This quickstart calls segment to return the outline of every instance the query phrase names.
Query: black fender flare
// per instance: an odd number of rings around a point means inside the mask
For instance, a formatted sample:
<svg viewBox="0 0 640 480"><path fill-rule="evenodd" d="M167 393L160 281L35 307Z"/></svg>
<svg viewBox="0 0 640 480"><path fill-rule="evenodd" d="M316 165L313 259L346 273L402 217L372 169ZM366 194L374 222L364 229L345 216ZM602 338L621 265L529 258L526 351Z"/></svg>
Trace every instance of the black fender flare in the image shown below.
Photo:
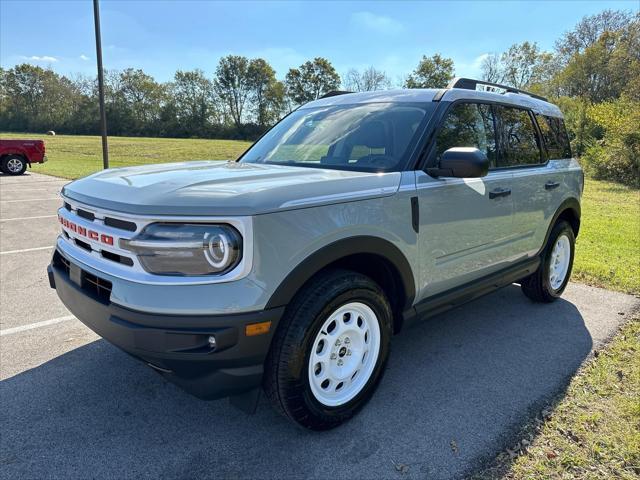
<svg viewBox="0 0 640 480"><path fill-rule="evenodd" d="M371 254L381 257L395 267L400 277L405 294L404 305L409 309L415 297L415 283L411 266L408 260L398 247L389 241L379 237L369 236L355 236L339 240L324 246L307 257L291 271L274 291L266 305L266 309L284 306L290 302L298 291L307 281L324 268L337 261L355 254Z"/></svg>
<svg viewBox="0 0 640 480"><path fill-rule="evenodd" d="M543 244L538 254L539 256L543 252L547 244L549 237L554 226L560 217L563 213L569 210L575 215L578 221L578 230L579 226L581 217L581 206L579 200L574 197L571 197L566 199L562 202L552 218L547 230ZM576 238L578 233L576 229Z"/></svg>

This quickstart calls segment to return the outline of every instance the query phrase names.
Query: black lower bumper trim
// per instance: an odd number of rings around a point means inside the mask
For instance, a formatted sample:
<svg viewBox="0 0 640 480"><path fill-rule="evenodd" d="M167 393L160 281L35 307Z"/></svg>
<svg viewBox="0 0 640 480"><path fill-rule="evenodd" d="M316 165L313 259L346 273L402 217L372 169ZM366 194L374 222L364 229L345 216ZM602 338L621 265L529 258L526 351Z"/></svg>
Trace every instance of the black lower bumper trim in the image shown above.
<svg viewBox="0 0 640 480"><path fill-rule="evenodd" d="M135 311L95 298L88 292L72 281L68 273L51 264L48 269L51 286L56 289L61 300L76 317L99 335L133 356L152 366L169 380L200 398L213 399L245 392L261 385L263 365L279 320L284 311L284 307L249 313L221 315L168 315ZM271 326L268 334L249 337L244 335L245 325L270 320ZM212 334L215 338L215 348L210 347L209 338Z"/></svg>

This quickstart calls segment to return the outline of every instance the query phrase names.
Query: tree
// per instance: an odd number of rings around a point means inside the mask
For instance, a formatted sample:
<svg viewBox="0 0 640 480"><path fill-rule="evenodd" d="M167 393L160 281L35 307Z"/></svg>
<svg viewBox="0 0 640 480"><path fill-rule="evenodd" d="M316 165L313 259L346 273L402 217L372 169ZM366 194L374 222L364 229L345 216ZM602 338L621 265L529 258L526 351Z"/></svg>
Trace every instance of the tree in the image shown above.
<svg viewBox="0 0 640 480"><path fill-rule="evenodd" d="M624 95L614 100L592 105L587 110L587 118L595 124L602 133L602 138L592 143L586 151L583 158L586 172L597 178L613 180L628 184L638 188L640 184L640 103Z"/></svg>
<svg viewBox="0 0 640 480"><path fill-rule="evenodd" d="M230 55L220 60L216 70L216 74L214 84L216 92L227 109L236 127L240 128L242 124L244 109L251 90L251 83L248 70L249 66L249 61L246 57L233 55Z"/></svg>
<svg viewBox="0 0 640 480"><path fill-rule="evenodd" d="M348 70L344 83L345 90L360 92L379 90L389 88L391 85L391 81L385 72L377 70L372 66L361 72L355 69Z"/></svg>
<svg viewBox="0 0 640 480"><path fill-rule="evenodd" d="M496 54L490 54L482 60L481 68L482 72L482 79L488 82L495 83L501 83L504 81L503 76L503 72L502 65L500 61L500 56Z"/></svg>
<svg viewBox="0 0 640 480"><path fill-rule="evenodd" d="M536 43L525 42L521 44L514 44L506 51L499 55L491 54L484 58L481 67L483 80L494 83L503 83L518 88L526 88L544 93L558 87L554 82L555 76L561 68L555 55L549 52L541 52Z"/></svg>
<svg viewBox="0 0 640 480"><path fill-rule="evenodd" d="M263 127L271 124L278 119L284 108L284 86L275 78L275 72L271 66L264 59L258 58L250 61L248 68L248 83L250 90L250 97L256 121L259 126Z"/></svg>
<svg viewBox="0 0 640 480"><path fill-rule="evenodd" d="M107 108L107 115L109 123L109 131L113 134L150 135L158 131L161 111L166 100L166 88L140 69L129 68L121 72L108 72L106 82L107 86L106 90L108 99Z"/></svg>
<svg viewBox="0 0 640 480"><path fill-rule="evenodd" d="M312 61L308 61L299 67L290 69L285 78L285 84L288 97L296 104L302 104L317 99L321 96L331 91L338 89L341 82L340 77L335 70L329 61L325 58L317 57Z"/></svg>
<svg viewBox="0 0 640 480"><path fill-rule="evenodd" d="M67 77L61 76L50 70L28 64L22 64L8 70L2 70L2 77L0 83L0 121L5 129L38 132L54 129L64 131L69 128L77 111L81 94Z"/></svg>
<svg viewBox="0 0 640 480"><path fill-rule="evenodd" d="M505 52L501 56L500 62L502 66L504 82L511 86L518 88L523 88L530 84L533 78L540 54L539 48L536 43L531 43L527 41L520 44L514 44Z"/></svg>
<svg viewBox="0 0 640 480"><path fill-rule="evenodd" d="M210 125L216 121L217 113L215 103L215 93L212 80L207 79L203 71L197 69L193 71L176 71L173 82L168 87L171 99L163 113L163 123L169 122L174 123L172 130L186 136L206 136Z"/></svg>
<svg viewBox="0 0 640 480"><path fill-rule="evenodd" d="M597 14L583 17L573 30L565 33L555 44L555 48L564 63L568 63L574 55L582 53L588 48L595 44L605 32L611 32L623 30L631 23L638 20L639 14L634 14L624 11L615 11L607 9Z"/></svg>
<svg viewBox="0 0 640 480"><path fill-rule="evenodd" d="M443 57L438 53L430 57L423 56L417 67L408 77L405 82L405 88L444 88L454 76L454 63L452 59Z"/></svg>
<svg viewBox="0 0 640 480"><path fill-rule="evenodd" d="M601 102L615 99L625 93L636 99L640 98L640 79L640 17L619 31L603 33L597 41L572 57L557 77L564 95L584 97L591 102Z"/></svg>

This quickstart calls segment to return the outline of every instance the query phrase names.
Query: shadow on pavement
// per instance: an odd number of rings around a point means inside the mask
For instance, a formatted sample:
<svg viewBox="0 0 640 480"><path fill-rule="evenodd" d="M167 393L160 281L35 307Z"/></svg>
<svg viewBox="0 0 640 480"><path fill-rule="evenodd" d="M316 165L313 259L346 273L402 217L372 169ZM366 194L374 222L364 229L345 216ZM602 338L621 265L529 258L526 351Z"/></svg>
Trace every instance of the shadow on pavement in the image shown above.
<svg viewBox="0 0 640 480"><path fill-rule="evenodd" d="M263 399L256 415L248 416L232 408L226 400L204 403L180 391L143 365L103 341L91 343L0 383L1 419L0 477L7 478L167 477L174 478L215 477L285 478L290 477L344 478L401 477L455 478L495 455L528 418L532 410L562 391L591 348L593 342L576 307L563 299L551 305L531 304L514 285L484 298L430 320L395 337L387 373L370 404L351 422L333 431L321 433L304 432L278 416ZM407 465L406 474L399 473L395 465Z"/></svg>

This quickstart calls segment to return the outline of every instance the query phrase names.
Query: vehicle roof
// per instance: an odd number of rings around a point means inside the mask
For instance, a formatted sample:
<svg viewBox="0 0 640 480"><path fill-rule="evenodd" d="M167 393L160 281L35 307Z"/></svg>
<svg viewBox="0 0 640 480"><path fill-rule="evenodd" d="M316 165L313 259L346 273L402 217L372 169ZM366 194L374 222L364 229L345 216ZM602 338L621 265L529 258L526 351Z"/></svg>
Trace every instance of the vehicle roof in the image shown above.
<svg viewBox="0 0 640 480"><path fill-rule="evenodd" d="M312 101L300 107L302 109L331 106L389 102L390 103L421 103L433 101L441 89L396 89L365 92L340 94ZM562 113L556 105L540 99L521 93L497 93L458 88L447 89L439 101L450 102L458 100L468 100L487 101L523 107L544 115L562 118Z"/></svg>

